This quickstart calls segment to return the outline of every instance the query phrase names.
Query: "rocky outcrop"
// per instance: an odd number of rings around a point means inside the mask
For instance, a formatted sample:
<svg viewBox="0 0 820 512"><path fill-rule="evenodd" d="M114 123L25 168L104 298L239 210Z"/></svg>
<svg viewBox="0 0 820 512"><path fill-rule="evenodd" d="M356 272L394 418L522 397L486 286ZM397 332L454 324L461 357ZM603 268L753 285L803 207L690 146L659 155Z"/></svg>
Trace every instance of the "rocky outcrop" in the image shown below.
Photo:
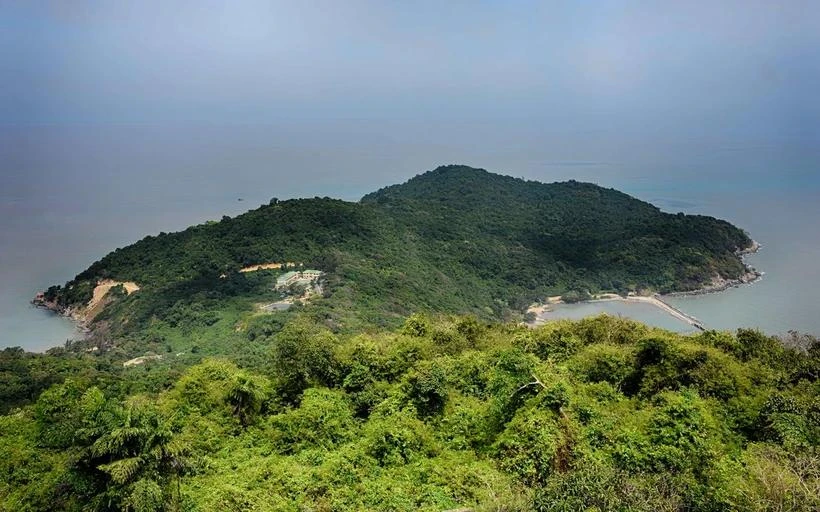
<svg viewBox="0 0 820 512"><path fill-rule="evenodd" d="M107 298L109 291L116 286L122 285L127 295L139 290L139 286L135 283L131 282L122 282L110 280L103 280L98 282L93 292L92 297L85 306L62 306L56 301L51 301L47 299L44 292L38 292L31 302L35 306L49 310L61 315L71 318L82 332L87 333L90 331L89 325L111 300Z"/></svg>
<svg viewBox="0 0 820 512"><path fill-rule="evenodd" d="M688 296L719 292L745 284L750 284L762 278L763 274L744 261L743 261L745 270L743 274L737 278L732 279L728 279L716 273L712 278L710 283L697 290L682 292L677 292L665 294L669 296ZM747 248L743 249L739 249L736 253L743 260L745 256L758 252L762 246L757 242L753 240L751 245Z"/></svg>

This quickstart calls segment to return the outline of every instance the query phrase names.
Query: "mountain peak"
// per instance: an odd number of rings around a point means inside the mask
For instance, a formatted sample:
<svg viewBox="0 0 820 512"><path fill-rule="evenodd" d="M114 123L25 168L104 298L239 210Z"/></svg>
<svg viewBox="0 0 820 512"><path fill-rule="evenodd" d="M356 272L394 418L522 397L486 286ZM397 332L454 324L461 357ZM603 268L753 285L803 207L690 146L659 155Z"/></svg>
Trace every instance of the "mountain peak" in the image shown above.
<svg viewBox="0 0 820 512"><path fill-rule="evenodd" d="M493 193L502 193L512 187L528 184L523 180L489 172L484 169L471 167L466 165L449 164L440 166L434 169L415 176L404 183L385 187L363 197L361 202L374 202L383 203L398 199L442 199L447 198L456 199L465 195L472 196Z"/></svg>
<svg viewBox="0 0 820 512"><path fill-rule="evenodd" d="M523 202L548 200L557 194L569 193L574 194L583 193L612 198L617 195L620 201L629 196L610 189L605 189L595 184L573 181L549 184L490 172L484 169L464 165L451 164L440 166L432 170L415 176L404 183L385 187L363 197L361 202L385 204L397 201L447 201L454 205L473 205L496 201L501 198Z"/></svg>
<svg viewBox="0 0 820 512"><path fill-rule="evenodd" d="M416 177L425 176L467 174L472 174L476 175L481 174L492 174L482 168L475 168L467 165L457 164L448 164L439 166L431 171L419 175Z"/></svg>

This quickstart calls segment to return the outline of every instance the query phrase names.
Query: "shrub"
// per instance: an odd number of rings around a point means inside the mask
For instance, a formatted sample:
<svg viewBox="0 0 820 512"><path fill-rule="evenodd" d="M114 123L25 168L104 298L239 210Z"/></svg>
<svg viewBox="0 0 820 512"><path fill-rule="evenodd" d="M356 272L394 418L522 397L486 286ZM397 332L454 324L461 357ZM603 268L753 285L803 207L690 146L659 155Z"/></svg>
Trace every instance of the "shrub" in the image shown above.
<svg viewBox="0 0 820 512"><path fill-rule="evenodd" d="M444 406L447 396L445 370L435 361L422 361L413 368L406 376L402 385L403 391L413 404L418 412L423 417L431 416L440 412Z"/></svg>
<svg viewBox="0 0 820 512"><path fill-rule="evenodd" d="M720 438L715 423L702 400L694 392L686 391L680 393L668 392L658 395L657 404L648 425L647 432L651 445L651 457L656 467L677 470L688 469L698 471L715 458L716 441Z"/></svg>
<svg viewBox="0 0 820 512"><path fill-rule="evenodd" d="M384 414L377 417L372 417L364 429L364 442L367 453L376 459L381 466L391 466L411 463L426 457L434 455L438 450L430 430L423 422L419 420L408 410L400 410L390 414Z"/></svg>
<svg viewBox="0 0 820 512"><path fill-rule="evenodd" d="M295 453L309 447L331 448L353 438L356 432L356 423L353 417L353 411L343 392L320 388L312 388L304 392L299 408L271 417L270 425L273 430L274 443L280 453Z"/></svg>
<svg viewBox="0 0 820 512"><path fill-rule="evenodd" d="M624 382L633 371L633 356L630 349L618 346L601 344L588 347L574 357L570 366L578 373L579 377L589 382L608 382L617 386Z"/></svg>
<svg viewBox="0 0 820 512"><path fill-rule="evenodd" d="M584 345L582 338L575 333L571 323L564 321L552 322L531 331L528 335L518 339L518 345L524 350L534 354L542 360L548 360L563 361L578 352Z"/></svg>
<svg viewBox="0 0 820 512"><path fill-rule="evenodd" d="M402 334L414 337L425 337L429 331L429 324L427 320L423 315L417 313L407 317L401 330Z"/></svg>
<svg viewBox="0 0 820 512"><path fill-rule="evenodd" d="M562 440L562 435L558 421L558 417L554 412L535 408L519 411L495 443L493 452L498 463L501 468L516 475L529 485L541 484L545 483L556 467L556 459Z"/></svg>
<svg viewBox="0 0 820 512"><path fill-rule="evenodd" d="M437 425L438 436L445 441L452 449L461 450L474 449L484 445L489 441L489 435L487 422L488 410L486 402L470 396L457 395L448 401L441 418Z"/></svg>

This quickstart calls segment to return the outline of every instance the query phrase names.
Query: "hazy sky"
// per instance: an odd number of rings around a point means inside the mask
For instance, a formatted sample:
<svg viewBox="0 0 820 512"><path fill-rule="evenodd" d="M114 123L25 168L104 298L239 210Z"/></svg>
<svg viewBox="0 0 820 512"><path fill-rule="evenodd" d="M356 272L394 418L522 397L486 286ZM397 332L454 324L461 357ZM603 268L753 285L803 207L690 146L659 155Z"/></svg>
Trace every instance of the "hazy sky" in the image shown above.
<svg viewBox="0 0 820 512"><path fill-rule="evenodd" d="M820 1L738 1L459 2L326 1L322 2L208 1L72 1L38 2L1 0L0 5L0 120L6 124L76 124L196 122L221 124L290 123L332 119L449 122L495 121L546 124L552 130L678 131L687 129L804 135L817 130L820 113Z"/></svg>

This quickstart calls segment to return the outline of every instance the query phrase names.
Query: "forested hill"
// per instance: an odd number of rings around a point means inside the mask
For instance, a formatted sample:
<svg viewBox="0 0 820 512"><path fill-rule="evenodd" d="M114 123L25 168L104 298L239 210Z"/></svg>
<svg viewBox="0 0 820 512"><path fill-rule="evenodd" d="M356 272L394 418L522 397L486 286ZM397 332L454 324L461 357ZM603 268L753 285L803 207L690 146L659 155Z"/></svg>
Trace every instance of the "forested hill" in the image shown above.
<svg viewBox="0 0 820 512"><path fill-rule="evenodd" d="M714 218L668 214L617 191L577 182L544 185L462 167L443 167L350 203L326 198L276 201L240 216L151 237L107 255L64 287L50 289L45 298L66 307L87 302L95 285L106 288L88 337L36 355L15 347L0 351L0 511L177 511L382 510L567 511L574 510L694 511L816 511L820 505L817 446L820 442L820 341L795 332L778 339L750 329L680 335L607 315L571 322L562 319L533 329L516 321L528 299L573 290L686 289L718 274L733 278L743 266L735 252L751 242L741 230ZM244 265L296 262L323 272L312 294L278 283L285 268L241 270ZM269 308L291 299L291 308Z"/></svg>
<svg viewBox="0 0 820 512"><path fill-rule="evenodd" d="M409 230L414 232L444 253L460 253L461 260L485 275L503 275L511 282L524 285L555 284L561 292L569 288L626 291L648 288L660 291L695 289L716 274L737 277L743 268L734 252L750 245L751 241L743 231L726 222L711 217L664 213L654 206L615 190L575 181L546 184L493 174L483 170L460 166L445 166L414 178L404 184L391 186L364 197L361 202L385 208Z"/></svg>
<svg viewBox="0 0 820 512"><path fill-rule="evenodd" d="M664 291L696 289L717 275L736 279L745 269L735 252L752 244L748 236L730 223L709 217L662 213L658 208L617 191L574 181L546 184L503 176L464 166L446 166L368 195L358 203L322 198L276 201L236 217L191 227L182 232L152 236L110 254L79 275L64 288L52 287L47 294L64 306L86 303L96 282L108 278L139 283L143 303L147 296L162 294L176 296L228 286L215 281L224 273L235 292L246 285L238 271L243 265L287 261L303 263L326 272L327 284L323 304L328 318L352 313L376 324L417 311L468 312L485 317L505 318L535 299L571 291ZM142 308L145 319L172 305L166 300Z"/></svg>

